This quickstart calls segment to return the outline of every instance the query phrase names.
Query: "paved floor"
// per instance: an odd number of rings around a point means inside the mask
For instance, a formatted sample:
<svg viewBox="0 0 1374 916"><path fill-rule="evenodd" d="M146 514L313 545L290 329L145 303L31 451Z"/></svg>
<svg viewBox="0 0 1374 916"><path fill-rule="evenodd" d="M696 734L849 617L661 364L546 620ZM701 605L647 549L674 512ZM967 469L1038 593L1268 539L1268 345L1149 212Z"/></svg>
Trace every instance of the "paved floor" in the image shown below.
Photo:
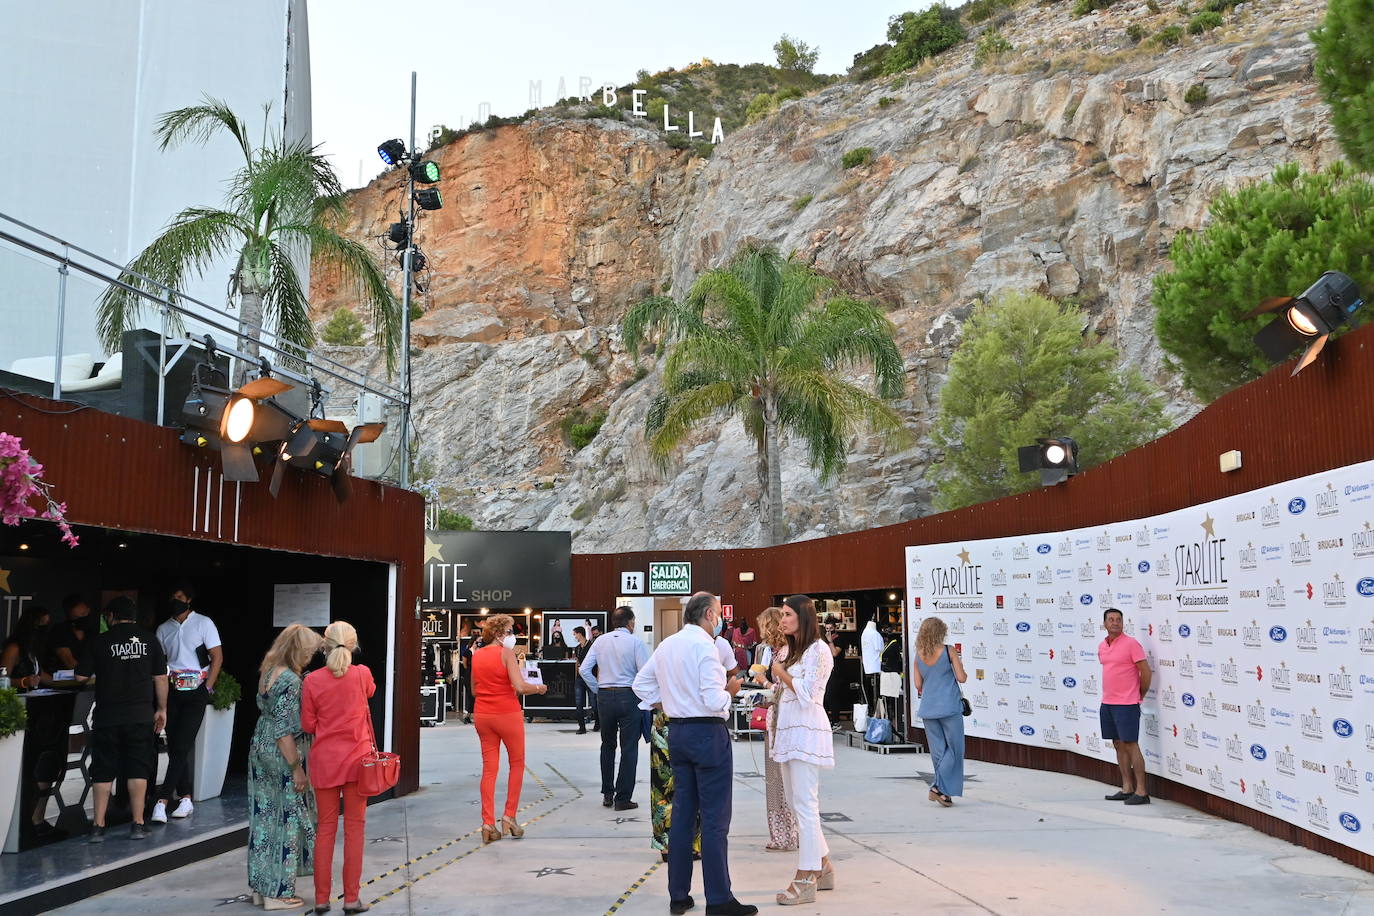
<svg viewBox="0 0 1374 916"><path fill-rule="evenodd" d="M1101 801L1106 786L1073 777L972 762L966 798L949 810L930 803L918 772L931 769L928 756L884 755L838 747L836 768L822 777L822 806L839 885L796 913L893 914L903 913L1036 914L1113 913L1374 914L1374 875L1167 801L1133 809ZM648 806L619 815L600 805L596 734L577 735L567 725L529 725L524 809L527 837L482 847L478 833L477 786L480 764L473 728L454 723L422 732L422 789L405 798L373 806L368 813L363 896L378 914L503 914L584 916L667 913L666 870L648 846ZM249 914L242 852L235 851L59 910L71 914ZM730 857L736 895L768 912L796 865L790 854L765 852L761 743L735 744L735 807ZM647 801L647 755L642 753L637 801ZM698 876L696 913L703 913Z"/></svg>

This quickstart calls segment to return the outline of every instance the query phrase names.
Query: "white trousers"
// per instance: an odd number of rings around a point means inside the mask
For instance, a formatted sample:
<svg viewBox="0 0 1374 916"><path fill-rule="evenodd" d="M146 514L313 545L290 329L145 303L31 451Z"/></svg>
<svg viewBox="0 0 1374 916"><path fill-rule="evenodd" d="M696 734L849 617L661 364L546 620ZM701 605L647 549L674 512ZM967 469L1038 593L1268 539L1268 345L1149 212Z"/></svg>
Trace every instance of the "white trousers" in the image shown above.
<svg viewBox="0 0 1374 916"><path fill-rule="evenodd" d="M820 871L822 867L822 858L828 855L829 849L823 834L819 808L819 783L821 768L805 761L791 760L780 764L786 797L795 817L799 839L798 869L804 871Z"/></svg>

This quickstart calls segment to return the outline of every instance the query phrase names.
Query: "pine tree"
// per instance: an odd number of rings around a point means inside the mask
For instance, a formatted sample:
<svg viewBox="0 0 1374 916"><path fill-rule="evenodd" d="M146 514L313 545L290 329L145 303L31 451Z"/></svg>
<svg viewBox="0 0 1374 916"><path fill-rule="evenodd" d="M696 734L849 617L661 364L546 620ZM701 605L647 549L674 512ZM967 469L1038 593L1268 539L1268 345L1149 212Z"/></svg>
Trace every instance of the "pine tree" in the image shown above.
<svg viewBox="0 0 1374 916"><path fill-rule="evenodd" d="M1117 352L1109 345L1089 343L1084 337L1085 316L1077 309L1033 293L1007 293L978 306L964 327L964 337L951 360L949 378L940 395L941 407L933 438L945 457L931 472L938 479L936 506L947 511L1038 487L1039 477L1017 471L1017 448L1049 435L1068 435L1080 444L1080 469L1094 466L1156 437L1166 427L1161 398L1135 369L1119 370Z"/></svg>
<svg viewBox="0 0 1374 916"><path fill-rule="evenodd" d="M1364 172L1374 172L1374 28L1374 0L1329 0L1324 25L1310 33L1316 49L1315 71L1324 96L1331 109L1332 122L1342 148L1349 160Z"/></svg>

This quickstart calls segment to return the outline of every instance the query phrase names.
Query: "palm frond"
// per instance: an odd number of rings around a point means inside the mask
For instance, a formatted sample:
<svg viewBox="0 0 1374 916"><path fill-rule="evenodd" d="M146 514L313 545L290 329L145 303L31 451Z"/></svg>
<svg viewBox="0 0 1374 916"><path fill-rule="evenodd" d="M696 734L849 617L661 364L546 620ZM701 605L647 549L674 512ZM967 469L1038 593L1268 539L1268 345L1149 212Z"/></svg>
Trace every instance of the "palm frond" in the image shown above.
<svg viewBox="0 0 1374 916"><path fill-rule="evenodd" d="M201 104L165 113L160 119L154 135L159 139L159 149L165 151L170 147L187 141L202 144L208 143L220 129L227 130L237 140L246 162L251 163L253 156L246 126L228 106L224 101L205 95Z"/></svg>
<svg viewBox="0 0 1374 916"><path fill-rule="evenodd" d="M114 352L122 346L122 334L133 326L148 300L133 290L161 298L171 290L172 302L188 276L202 277L204 269L233 248L235 242L252 238L251 228L244 225L234 213L206 208L188 208L177 214L167 228L133 260L119 278L123 285L110 285L97 304L96 322L98 335L107 352ZM178 331L182 329L180 317L173 311L169 317L169 328Z"/></svg>
<svg viewBox="0 0 1374 916"><path fill-rule="evenodd" d="M757 378L757 365L754 354L747 349L743 341L726 333L712 330L709 334L687 338L673 346L665 363L663 374L665 387L674 391L679 376L686 372L712 373L745 391L749 390Z"/></svg>
<svg viewBox="0 0 1374 916"><path fill-rule="evenodd" d="M309 316L309 307L296 269L286 248L274 241L269 240L267 246L268 259L270 264L270 279L263 293L263 324L270 326L275 323L277 345L283 349L293 349L287 343L303 352L309 350L315 341L313 328Z"/></svg>
<svg viewBox="0 0 1374 916"><path fill-rule="evenodd" d="M717 269L705 272L695 281L688 295L688 305L709 325L729 330L743 338L750 350L760 351L766 348L765 325L766 321L765 304L754 298L754 292L747 280L728 270Z"/></svg>
<svg viewBox="0 0 1374 916"><path fill-rule="evenodd" d="M342 188L330 164L317 150L301 143L259 150L250 168L241 169L230 183L230 199L235 210L248 215L264 234L268 234L279 224L312 222L323 212L336 209L342 205Z"/></svg>
<svg viewBox="0 0 1374 916"><path fill-rule="evenodd" d="M905 363L893 339L894 329L891 323L876 305L847 297L836 297L827 301L823 309L806 317L798 331L799 339L796 349L797 354L814 354L823 364L832 368L864 365L873 367L877 394L891 400L905 395Z"/></svg>
<svg viewBox="0 0 1374 916"><path fill-rule="evenodd" d="M736 402L736 394L732 385L723 381L677 392L662 412L656 429L649 439L650 450L657 456L669 456L698 422L718 412L729 412Z"/></svg>
<svg viewBox="0 0 1374 916"><path fill-rule="evenodd" d="M627 350L635 354L652 333L657 333L665 341L684 338L706 327L691 308L667 296L652 296L629 308L622 322L622 340Z"/></svg>

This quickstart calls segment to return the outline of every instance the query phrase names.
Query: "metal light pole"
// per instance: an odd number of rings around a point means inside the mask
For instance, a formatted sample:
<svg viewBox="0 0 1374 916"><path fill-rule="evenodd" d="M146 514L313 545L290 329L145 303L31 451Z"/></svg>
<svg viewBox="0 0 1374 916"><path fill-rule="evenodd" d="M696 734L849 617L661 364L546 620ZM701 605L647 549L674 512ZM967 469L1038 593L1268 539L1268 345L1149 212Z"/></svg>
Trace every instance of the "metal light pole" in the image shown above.
<svg viewBox="0 0 1374 916"><path fill-rule="evenodd" d="M401 456L400 481L401 487L408 487L410 482L410 412L412 396L410 346L411 303L413 280L412 262L414 247L415 216L414 172L407 166L406 185L407 209L406 213L407 243L403 255L402 372L402 390L404 394L404 403L402 407L400 456ZM412 70L409 147L411 166L416 160L416 97L417 74Z"/></svg>

